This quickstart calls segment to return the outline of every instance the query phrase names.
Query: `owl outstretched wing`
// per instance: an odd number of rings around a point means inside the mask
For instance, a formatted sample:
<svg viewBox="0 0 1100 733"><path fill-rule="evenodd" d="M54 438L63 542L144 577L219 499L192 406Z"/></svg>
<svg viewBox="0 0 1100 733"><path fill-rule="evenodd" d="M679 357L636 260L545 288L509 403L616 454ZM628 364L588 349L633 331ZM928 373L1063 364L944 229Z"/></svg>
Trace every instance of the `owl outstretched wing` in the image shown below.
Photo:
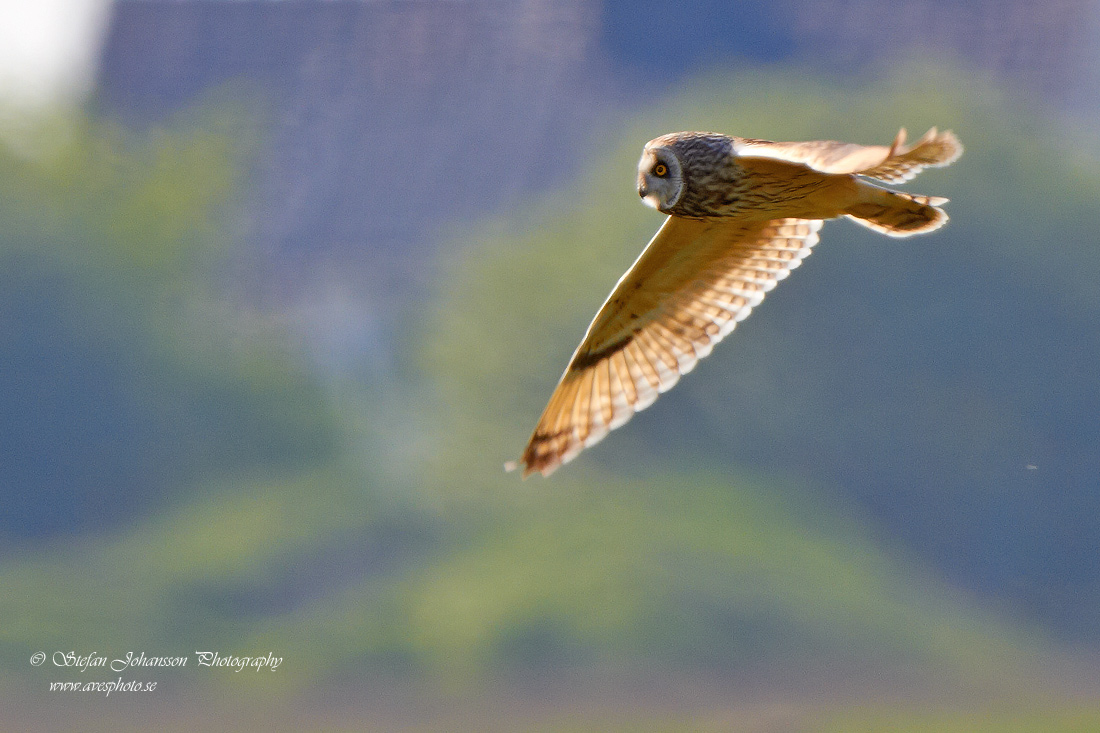
<svg viewBox="0 0 1100 733"><path fill-rule="evenodd" d="M770 290L809 254L823 222L819 220L787 219L747 222L721 218L703 220L669 217L630 269L624 275L597 314L554 391L521 457L525 476L537 471L546 476L653 402L661 392L668 390L759 304Z"/></svg>
<svg viewBox="0 0 1100 733"><path fill-rule="evenodd" d="M837 174L857 174L892 184L899 184L912 179L925 168L946 166L955 161L963 152L963 147L952 131L940 132L934 127L912 145L906 145L906 130L902 128L890 146L867 146L833 141L775 142L754 139L734 138L734 151L740 156L765 157L803 164L824 173Z"/></svg>

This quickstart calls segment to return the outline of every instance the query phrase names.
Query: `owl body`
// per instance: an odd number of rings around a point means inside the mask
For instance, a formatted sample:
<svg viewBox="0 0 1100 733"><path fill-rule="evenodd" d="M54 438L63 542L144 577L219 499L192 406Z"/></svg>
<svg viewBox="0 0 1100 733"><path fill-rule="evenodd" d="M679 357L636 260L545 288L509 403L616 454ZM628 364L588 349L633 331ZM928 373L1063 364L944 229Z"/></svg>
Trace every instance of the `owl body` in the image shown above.
<svg viewBox="0 0 1100 733"><path fill-rule="evenodd" d="M768 293L809 255L825 220L842 216L894 238L934 231L947 221L943 199L888 190L871 182L902 183L928 167L946 166L962 154L962 146L953 134L932 129L912 146L906 146L904 129L889 146L866 146L829 141L775 142L703 132L680 132L658 137L645 145L638 168L637 191L645 203L669 216L600 308L554 390L521 457L525 476L535 471L547 475L642 410L669 389L758 305Z"/></svg>
<svg viewBox="0 0 1100 733"><path fill-rule="evenodd" d="M760 157L739 155L738 149L764 142L707 132L680 132L659 137L646 144L640 161L638 178L639 194L647 204L667 214L689 218L734 217L756 220L767 220L783 217L818 219L835 218L858 199L858 185L852 176L823 173L808 167L793 170L789 163ZM661 165L668 172L658 176Z"/></svg>

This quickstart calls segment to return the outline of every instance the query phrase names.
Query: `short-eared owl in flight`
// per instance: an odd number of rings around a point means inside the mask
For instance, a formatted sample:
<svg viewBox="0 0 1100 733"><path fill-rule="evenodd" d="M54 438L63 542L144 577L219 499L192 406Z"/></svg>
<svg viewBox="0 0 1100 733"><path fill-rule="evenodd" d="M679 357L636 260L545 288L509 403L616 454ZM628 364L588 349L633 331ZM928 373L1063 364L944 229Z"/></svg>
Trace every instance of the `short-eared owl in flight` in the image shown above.
<svg viewBox="0 0 1100 733"><path fill-rule="evenodd" d="M594 318L553 393L523 453L524 476L537 471L546 476L621 425L671 387L757 306L771 289L810 254L824 220L843 216L888 236L902 237L934 231L946 222L945 199L886 190L865 179L896 185L912 179L924 168L948 165L960 156L964 148L953 133L931 129L913 145L906 145L903 129L890 146L866 146L829 141L775 142L699 132L679 132L656 138L645 145L637 177L638 192L645 203L670 216L620 281Z"/></svg>

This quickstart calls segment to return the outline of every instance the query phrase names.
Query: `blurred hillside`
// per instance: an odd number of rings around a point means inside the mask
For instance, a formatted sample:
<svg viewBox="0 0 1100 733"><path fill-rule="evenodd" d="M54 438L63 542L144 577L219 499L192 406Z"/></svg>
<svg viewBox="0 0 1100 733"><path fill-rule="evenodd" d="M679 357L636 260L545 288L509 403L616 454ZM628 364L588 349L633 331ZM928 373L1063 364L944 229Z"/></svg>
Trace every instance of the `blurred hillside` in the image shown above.
<svg viewBox="0 0 1100 733"><path fill-rule="evenodd" d="M917 58L944 58L986 75L1011 94L1014 102L1057 115L1068 111L1093 116L1100 108L1100 64L1096 51L1100 38L1100 6L1093 0L1057 0L1040 5L1024 0L910 0L900 3L877 0L784 0L752 4L704 0L678 6L675 13L664 12L665 6L657 0L605 0L603 41L619 68L633 70L636 75L659 82L675 81L702 67L732 58L752 62L795 61L845 76L880 75L882 69Z"/></svg>
<svg viewBox="0 0 1100 733"><path fill-rule="evenodd" d="M792 2L798 8L791 14L796 34L819 48L834 69L865 69L884 60L904 60L918 54L956 60L968 67L985 72L1016 101L1056 116L1065 111L1093 115L1100 110L1100 66L1096 51L1100 38L1100 6L1093 0L1057 0L1039 5L1021 0L921 0L888 4L875 0L826 0L822 2Z"/></svg>
<svg viewBox="0 0 1100 733"><path fill-rule="evenodd" d="M261 110L260 146L242 219L248 240L278 268L275 281L292 292L309 283L323 261L334 258L366 280L376 307L389 310L423 288L422 262L434 231L443 224L516 204L525 194L575 171L592 148L590 129L602 114L601 99L609 92L594 54L599 10L584 1L515 3L496 0L476 2L199 2L138 2L117 4L101 60L99 92L104 111L142 127L228 83L235 94L250 96Z"/></svg>
<svg viewBox="0 0 1100 733"><path fill-rule="evenodd" d="M336 260L375 310L389 311L424 293L423 257L434 250L440 225L505 210L577 170L609 136L625 110L648 104L674 82L731 57L758 63L799 63L845 75L870 73L924 54L957 60L1013 91L1013 101L1049 105L1052 113L1100 109L1100 11L1094 0L1063 0L1048 4L930 0L900 5L879 0L788 0L755 4L710 1L686 4L669 14L662 3L584 0L520 2L477 0L457 3L328 1L143 0L116 4L99 67L97 88L102 111L141 128L219 89L250 99L262 110L256 135L261 145L239 223L269 271L255 285L283 298L304 288L322 290L329 275L317 263Z"/></svg>
<svg viewBox="0 0 1100 733"><path fill-rule="evenodd" d="M34 145L0 152L0 376L7 386L0 409L0 728L58 730L102 720L102 729L450 730L1088 730L1100 716L1093 664L1100 639L1100 433L1097 169L1061 121L1088 89L1088 25L1058 25L1075 6L1052 4L1034 25L1023 5L954 2L916 4L943 25L924 25L898 4L833 3L826 19L809 3L756 4L732 22L727 4L701 2L670 20L614 2L133 2L115 5L95 98L84 113L36 121ZM592 313L661 221L632 192L639 145L669 129L712 128L758 137L888 142L898 128L953 127L969 149L956 166L923 174L909 190L951 197L949 226L932 236L899 243L833 221L811 259L673 392L546 482L505 474ZM58 700L45 691L63 670L27 665L35 651L171 654L206 648L286 657L278 675L217 675L190 668L163 672L156 698ZM1073 31L1048 54L1043 28ZM970 45L963 26L990 31Z"/></svg>
<svg viewBox="0 0 1100 733"><path fill-rule="evenodd" d="M39 138L64 137L43 147L49 154L29 159L6 149L0 152L0 324L0 378L6 386L0 398L0 440L4 447L0 478L5 495L0 520L0 543L110 527L169 505L182 484L211 473L290 464L329 453L334 441L317 388L288 360L268 360L267 351L281 348L277 339L248 339L248 330L238 334L213 280L230 255L228 226L246 152L238 113L229 108L199 114L187 124L136 137L106 125L84 119L42 126ZM221 348L232 340L240 349Z"/></svg>

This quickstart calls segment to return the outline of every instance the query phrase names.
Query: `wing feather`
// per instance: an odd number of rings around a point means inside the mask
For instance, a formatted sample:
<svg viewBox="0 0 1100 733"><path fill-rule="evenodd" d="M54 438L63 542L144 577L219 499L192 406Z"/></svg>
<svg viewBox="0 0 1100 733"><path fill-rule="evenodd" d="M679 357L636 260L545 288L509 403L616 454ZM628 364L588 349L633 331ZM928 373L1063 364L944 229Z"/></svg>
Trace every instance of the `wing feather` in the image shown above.
<svg viewBox="0 0 1100 733"><path fill-rule="evenodd" d="M963 147L952 131L940 132L934 127L911 146L905 145L906 131L902 128L890 146L875 145L869 146L831 141L785 142L773 142L762 140L735 138L734 150L738 155L746 157L762 157L802 164L820 172L834 174L857 174L892 184L899 184L912 179L925 168L945 166L955 161L963 152Z"/></svg>
<svg viewBox="0 0 1100 733"><path fill-rule="evenodd" d="M639 401L639 392L635 376L631 373L628 362L629 349L625 349L612 355L609 359L616 373L618 391L616 395L616 421L622 414L619 408L620 401L626 411L630 412L630 407Z"/></svg>
<svg viewBox="0 0 1100 733"><path fill-rule="evenodd" d="M547 475L653 402L659 394L668 390L761 302L765 294L802 262L818 239L820 220L782 219L771 221L743 222L730 219L697 220L669 217L644 251L619 282L594 319L548 403L523 454L526 475L536 471Z"/></svg>
<svg viewBox="0 0 1100 733"><path fill-rule="evenodd" d="M660 379L655 369L646 355L641 343L636 341L626 347L623 351L624 355L630 357L631 373L640 392L646 394L647 406L655 399L660 385ZM635 370L644 378L644 382L635 375ZM645 401L639 396L639 402Z"/></svg>

